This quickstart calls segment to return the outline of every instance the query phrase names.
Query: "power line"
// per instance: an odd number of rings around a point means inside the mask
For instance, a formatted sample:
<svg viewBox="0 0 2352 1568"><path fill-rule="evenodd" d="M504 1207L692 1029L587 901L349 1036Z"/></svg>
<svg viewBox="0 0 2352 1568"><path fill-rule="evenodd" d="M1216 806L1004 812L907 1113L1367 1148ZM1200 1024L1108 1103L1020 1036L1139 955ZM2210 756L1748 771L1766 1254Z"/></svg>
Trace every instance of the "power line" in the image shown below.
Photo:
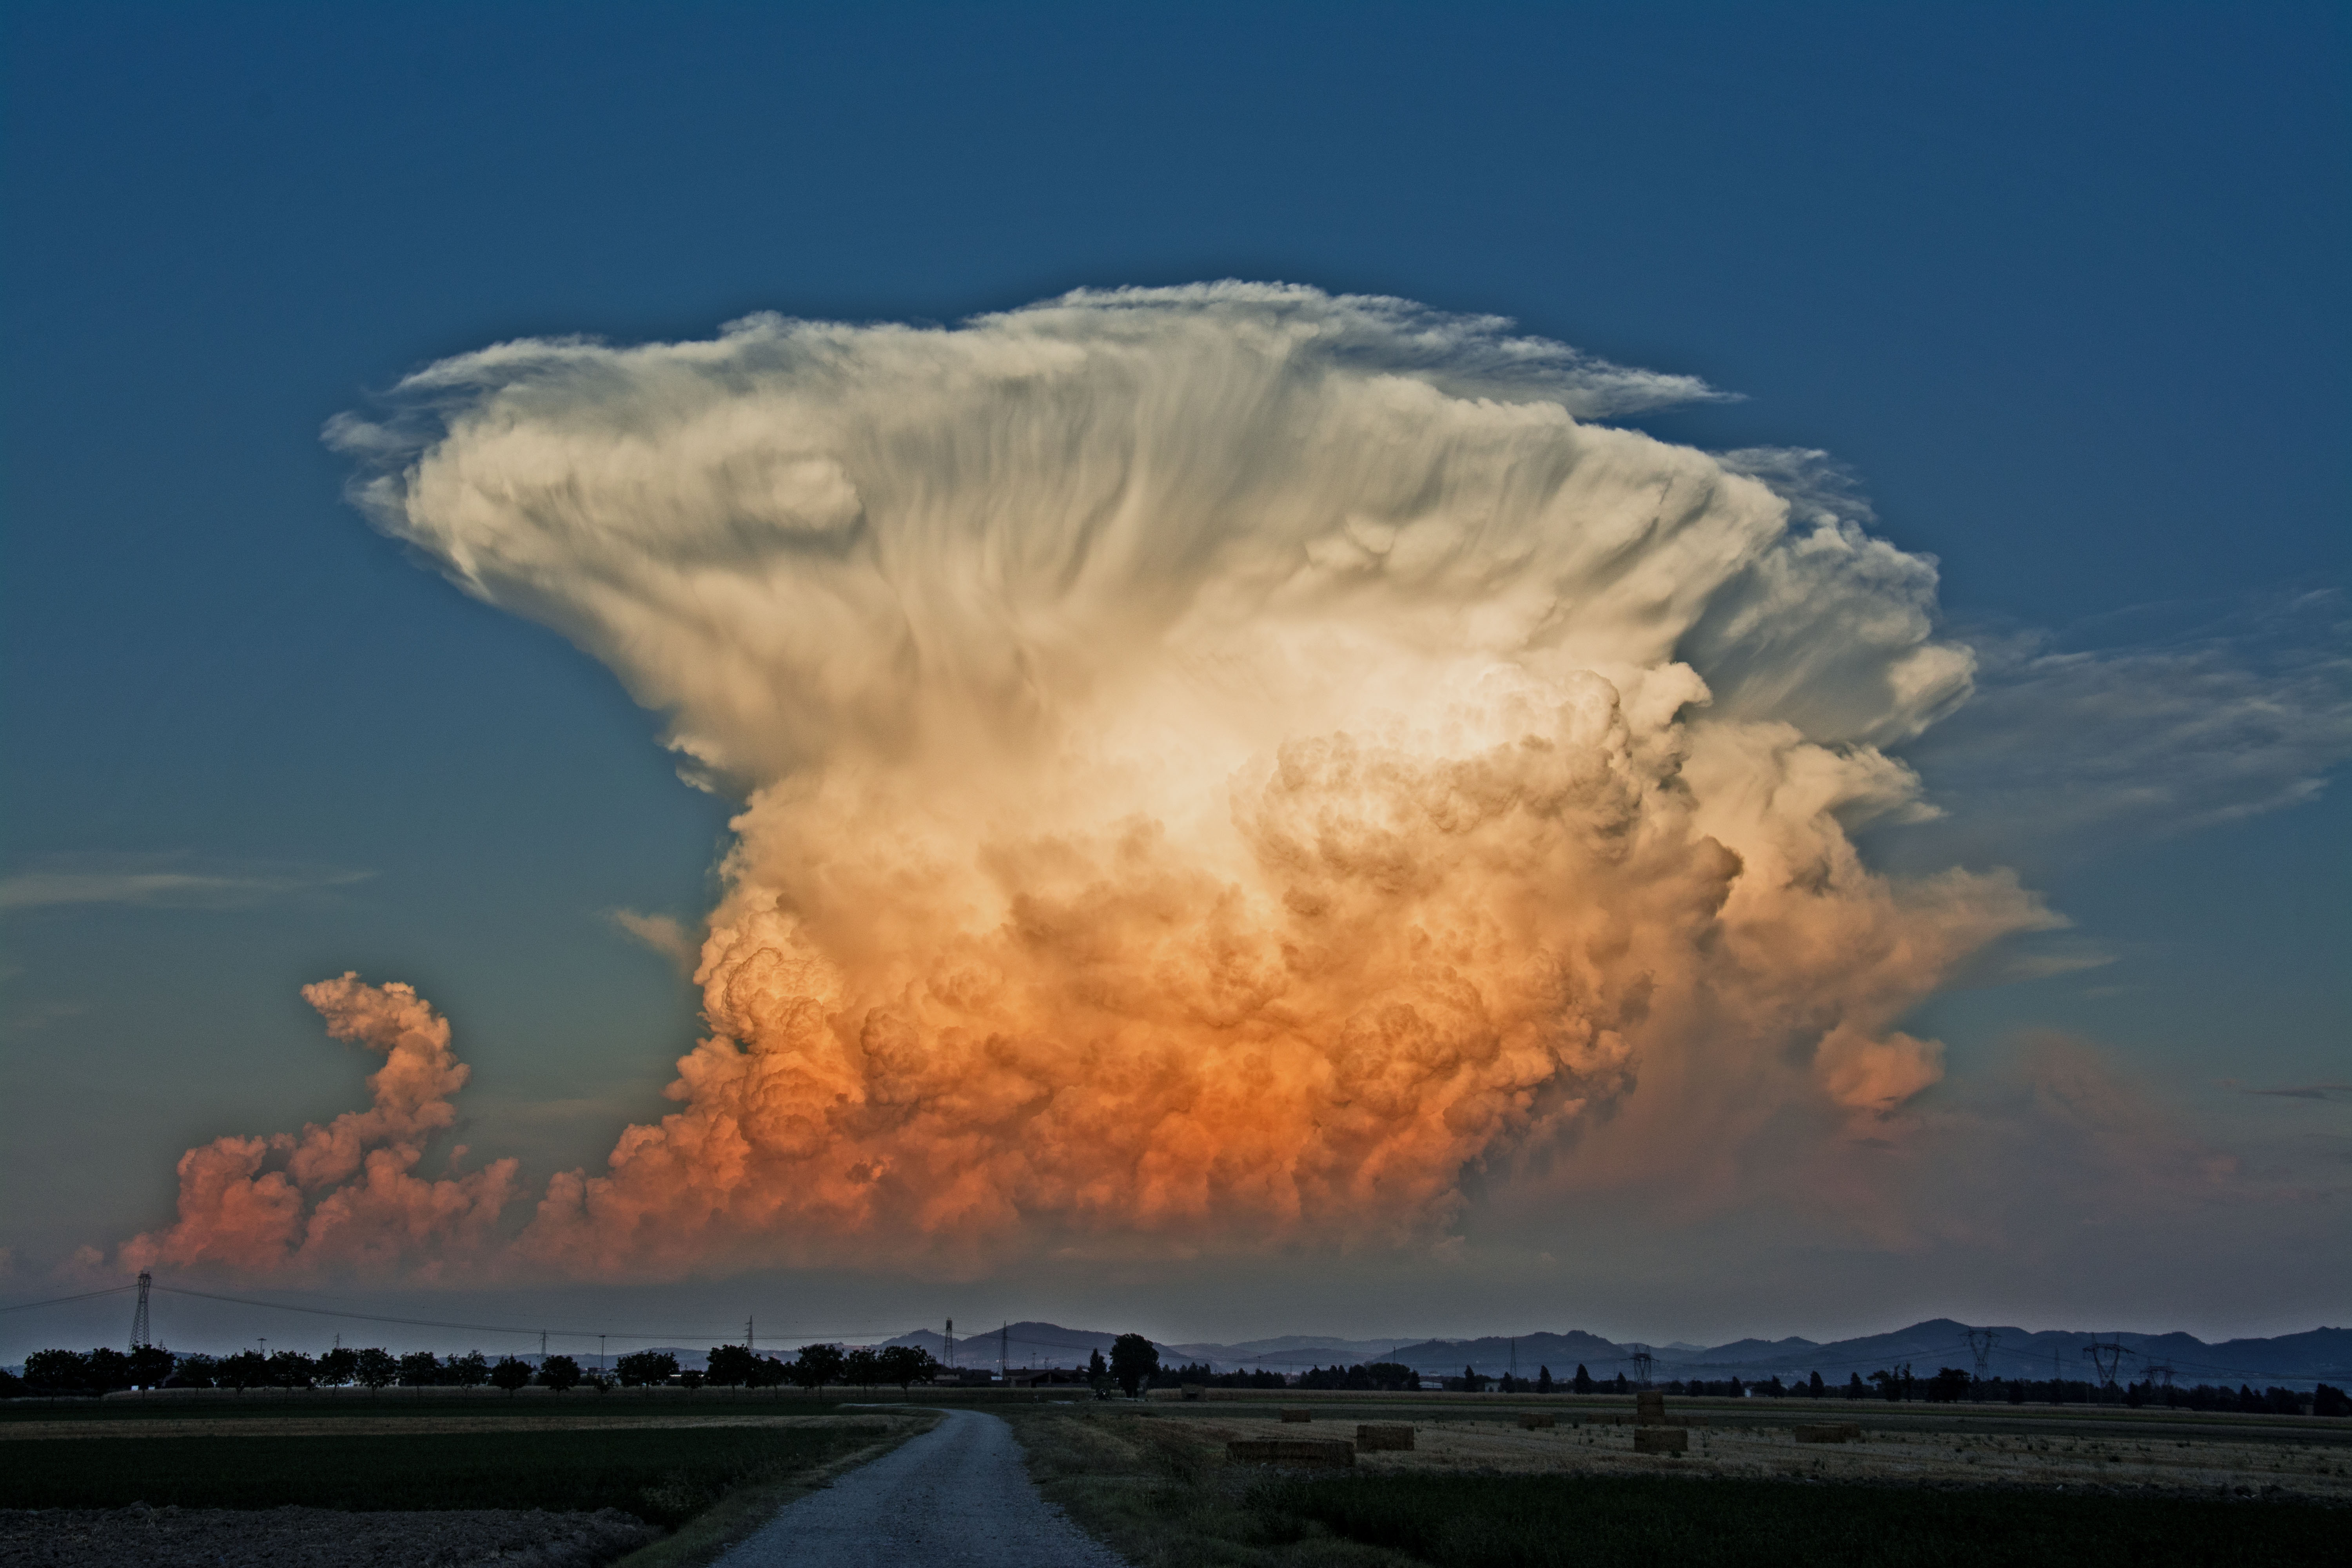
<svg viewBox="0 0 2352 1568"><path fill-rule="evenodd" d="M317 1308L204 1291L158 1283L153 1289L214 1301L344 1320L524 1336L537 1335L579 1339L605 1338L636 1342L683 1341L715 1337L708 1330L622 1332L608 1331L562 1330L509 1324L497 1325L453 1321L422 1319L341 1309ZM835 1332L781 1336L787 1339L856 1338L856 1332Z"/></svg>
<svg viewBox="0 0 2352 1568"><path fill-rule="evenodd" d="M0 1312L11 1312L64 1304L122 1293L137 1289L134 1283L117 1286L65 1297L16 1304L0 1308Z"/></svg>

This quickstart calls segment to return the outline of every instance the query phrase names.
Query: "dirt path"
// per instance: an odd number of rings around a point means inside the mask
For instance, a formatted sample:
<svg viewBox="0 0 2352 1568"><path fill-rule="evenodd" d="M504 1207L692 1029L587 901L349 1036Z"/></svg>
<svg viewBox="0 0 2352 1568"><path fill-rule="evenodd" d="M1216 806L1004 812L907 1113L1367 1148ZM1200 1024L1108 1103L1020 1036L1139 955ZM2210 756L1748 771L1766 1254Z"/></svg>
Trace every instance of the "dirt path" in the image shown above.
<svg viewBox="0 0 2352 1568"><path fill-rule="evenodd" d="M1126 1568L1122 1560L1083 1534L1044 1499L1025 1471L1021 1449L1007 1424L994 1415L966 1410L947 1410L939 1426L783 1509L767 1525L718 1559L718 1568L782 1568L785 1564L844 1568L887 1568L920 1563L927 1568Z"/></svg>

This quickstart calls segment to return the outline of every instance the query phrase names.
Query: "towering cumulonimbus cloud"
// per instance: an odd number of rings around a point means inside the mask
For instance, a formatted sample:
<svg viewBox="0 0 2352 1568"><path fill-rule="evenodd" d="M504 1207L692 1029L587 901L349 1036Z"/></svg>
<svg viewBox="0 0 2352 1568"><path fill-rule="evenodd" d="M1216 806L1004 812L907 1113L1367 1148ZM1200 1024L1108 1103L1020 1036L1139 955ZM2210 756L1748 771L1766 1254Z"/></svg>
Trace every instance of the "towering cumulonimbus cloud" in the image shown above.
<svg viewBox="0 0 2352 1568"><path fill-rule="evenodd" d="M372 1108L305 1127L300 1135L226 1136L186 1152L179 1163L179 1214L173 1226L126 1243L122 1259L131 1266L220 1267L250 1274L329 1267L408 1268L431 1275L455 1256L470 1263L481 1251L515 1188L517 1161L504 1158L471 1173L429 1181L414 1173L429 1140L455 1124L454 1097L471 1074L452 1054L450 1026L405 984L369 985L350 974L304 986L302 994L326 1021L330 1036L384 1054L385 1065L368 1079Z"/></svg>
<svg viewBox="0 0 2352 1568"><path fill-rule="evenodd" d="M376 526L423 551L470 594L558 629L665 714L692 777L745 800L698 969L709 1035L678 1063L676 1114L625 1132L604 1172L559 1175L514 1247L535 1264L591 1274L663 1274L741 1263L1002 1256L1019 1249L1372 1245L1442 1226L1464 1205L1464 1173L1559 1144L1657 1075L1755 1102L1803 1101L1872 1131L1940 1075L1939 1048L1892 1026L1975 951L2048 917L2005 875L1888 880L1860 861L1847 829L1920 806L1914 775L1885 753L1966 696L1971 656L1933 635L1934 572L1780 475L1785 454L1708 455L1594 421L1706 390L1395 301L1231 284L1079 294L945 330L749 318L709 342L510 342L436 365L401 384L386 415L330 428L367 467L356 493Z"/></svg>

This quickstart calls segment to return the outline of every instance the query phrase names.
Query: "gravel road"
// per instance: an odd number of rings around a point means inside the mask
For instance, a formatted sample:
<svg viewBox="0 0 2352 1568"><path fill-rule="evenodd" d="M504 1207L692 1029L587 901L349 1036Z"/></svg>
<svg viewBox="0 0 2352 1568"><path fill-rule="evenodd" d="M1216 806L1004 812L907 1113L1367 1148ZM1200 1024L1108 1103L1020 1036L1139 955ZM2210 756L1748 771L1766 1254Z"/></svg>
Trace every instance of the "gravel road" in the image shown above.
<svg viewBox="0 0 2352 1568"><path fill-rule="evenodd" d="M915 1563L929 1568L1126 1568L1123 1560L1083 1534L1044 1499L1025 1471L1020 1448L1009 1426L997 1415L950 1409L937 1427L782 1509L772 1521L717 1560L719 1568L889 1568Z"/></svg>

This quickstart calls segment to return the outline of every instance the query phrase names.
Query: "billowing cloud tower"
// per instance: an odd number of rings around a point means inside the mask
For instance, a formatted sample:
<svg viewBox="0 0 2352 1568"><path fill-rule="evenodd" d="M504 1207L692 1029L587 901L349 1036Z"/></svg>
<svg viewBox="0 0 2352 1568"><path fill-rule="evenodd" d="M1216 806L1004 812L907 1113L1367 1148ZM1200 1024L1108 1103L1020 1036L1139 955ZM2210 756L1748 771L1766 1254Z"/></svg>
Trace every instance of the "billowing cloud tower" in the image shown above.
<svg viewBox="0 0 2352 1568"><path fill-rule="evenodd" d="M693 778L746 801L698 963L709 1036L678 1063L676 1114L625 1132L604 1173L559 1175L515 1247L543 1266L606 1276L888 1256L978 1258L1039 1247L1244 1249L1296 1239L1370 1245L1442 1226L1463 1203L1463 1174L1558 1146L1656 1078L1720 1102L1807 1104L1848 1131L1875 1127L1940 1074L1938 1047L1892 1026L1984 943L2044 917L2006 876L1889 880L1860 862L1847 829L1872 816L1919 810L1914 776L1883 753L1966 696L1972 660L1932 633L1933 571L1780 479L1785 455L1711 456L1593 421L1706 389L1597 363L1482 321L1296 288L1224 285L1076 295L944 331L750 318L710 342L512 342L433 366L401 385L383 416L336 422L368 515L478 597L560 630L663 713Z"/></svg>

